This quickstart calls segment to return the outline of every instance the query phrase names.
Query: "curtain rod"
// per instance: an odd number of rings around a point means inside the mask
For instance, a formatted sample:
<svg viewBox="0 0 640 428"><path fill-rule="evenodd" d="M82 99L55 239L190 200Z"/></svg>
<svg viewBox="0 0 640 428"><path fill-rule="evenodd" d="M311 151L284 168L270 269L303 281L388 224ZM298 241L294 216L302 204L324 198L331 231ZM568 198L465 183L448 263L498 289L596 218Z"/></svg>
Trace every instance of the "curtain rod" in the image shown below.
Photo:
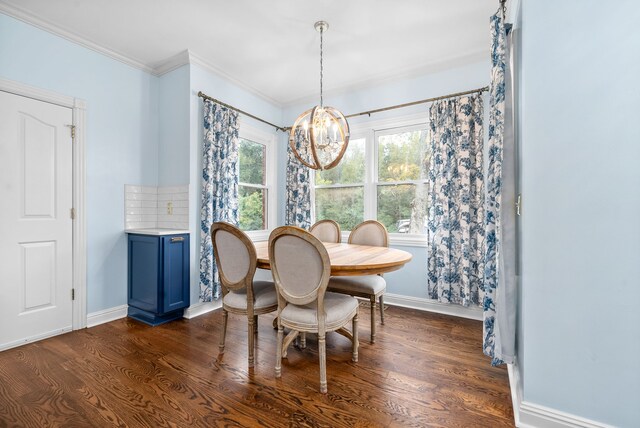
<svg viewBox="0 0 640 428"><path fill-rule="evenodd" d="M405 107L431 102L443 99L452 98L465 95L471 94L476 92L481 93L489 90L488 86L483 87L475 89L441 96L411 102L387 107L347 115L344 117L348 118L366 115L370 116L372 114Z"/></svg>
<svg viewBox="0 0 640 428"><path fill-rule="evenodd" d="M265 120L244 111L223 102L207 95L200 90L197 95L202 98L208 100L215 102L223 106L254 119L271 126L275 128L280 131L286 132L288 128L283 128Z"/></svg>
<svg viewBox="0 0 640 428"><path fill-rule="evenodd" d="M370 116L372 114L411 106L440 100L450 98L476 93L481 93L489 90L488 86L483 87L471 90L444 95L397 105L351 114L344 117L349 118L366 115ZM200 91L199 91L197 96L218 103L223 106L236 111L273 127L279 131L286 132L292 128L288 127L281 127L248 113L207 95Z"/></svg>

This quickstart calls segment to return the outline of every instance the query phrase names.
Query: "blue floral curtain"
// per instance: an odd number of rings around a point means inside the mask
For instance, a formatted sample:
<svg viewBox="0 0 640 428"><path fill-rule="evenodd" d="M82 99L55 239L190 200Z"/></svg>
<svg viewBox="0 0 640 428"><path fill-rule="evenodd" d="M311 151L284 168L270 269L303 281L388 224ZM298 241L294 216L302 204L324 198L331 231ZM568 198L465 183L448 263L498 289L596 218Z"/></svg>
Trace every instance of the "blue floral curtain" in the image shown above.
<svg viewBox="0 0 640 428"><path fill-rule="evenodd" d="M488 150L487 190L486 203L486 224L487 242L486 246L483 308L484 312L483 343L484 353L492 358L492 364L513 363L515 356L516 293L515 270L515 142L513 130L513 106L511 72L508 59L507 38L504 21L504 11L501 7L498 12L490 18L490 27L492 39L491 53L492 69L490 89L490 116Z"/></svg>
<svg viewBox="0 0 640 428"><path fill-rule="evenodd" d="M286 186L287 198L286 203L285 224L300 227L306 229L310 228L312 220L311 173L309 168L304 166L295 156L289 144L287 148L288 159L287 163ZM302 144L303 138L301 130L296 136L296 149L302 156L309 155L307 147Z"/></svg>
<svg viewBox="0 0 640 428"><path fill-rule="evenodd" d="M238 150L239 139L238 122L238 113L211 101L205 99L204 106L204 133L203 156L201 220L200 228L201 242L200 271L200 300L204 302L212 301L220 296L220 285L217 268L215 262L210 234L210 227L213 222L225 221L238 226L238 193L239 173Z"/></svg>
<svg viewBox="0 0 640 428"><path fill-rule="evenodd" d="M460 304L466 306L479 303L479 291L483 277L484 263L483 129L483 103L480 93L475 95L436 101L430 106L430 126L431 156L429 168L429 208L427 233L428 237L428 295L441 302Z"/></svg>

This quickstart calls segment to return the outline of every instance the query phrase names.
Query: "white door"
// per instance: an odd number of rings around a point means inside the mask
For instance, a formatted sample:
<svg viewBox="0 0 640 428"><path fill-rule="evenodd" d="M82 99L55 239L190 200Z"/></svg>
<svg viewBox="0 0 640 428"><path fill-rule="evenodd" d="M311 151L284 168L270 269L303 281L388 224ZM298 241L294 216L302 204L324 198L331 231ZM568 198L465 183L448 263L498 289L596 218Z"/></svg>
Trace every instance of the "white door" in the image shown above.
<svg viewBox="0 0 640 428"><path fill-rule="evenodd" d="M72 199L72 140L69 126L72 122L72 109L0 91L0 350L72 330L72 221L71 217Z"/></svg>

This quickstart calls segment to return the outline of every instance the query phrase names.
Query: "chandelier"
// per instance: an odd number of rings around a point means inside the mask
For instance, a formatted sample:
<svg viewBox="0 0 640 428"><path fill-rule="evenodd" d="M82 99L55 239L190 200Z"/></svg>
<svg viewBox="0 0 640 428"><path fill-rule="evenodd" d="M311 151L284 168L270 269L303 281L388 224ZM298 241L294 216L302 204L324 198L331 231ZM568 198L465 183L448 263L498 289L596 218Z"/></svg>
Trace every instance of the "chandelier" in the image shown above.
<svg viewBox="0 0 640 428"><path fill-rule="evenodd" d="M335 167L340 161L346 150L349 139L349 125L344 115L335 108L323 105L323 34L329 27L327 22L319 21L314 24L314 28L320 32L320 104L302 113L296 120L290 131L289 143L293 152L303 165L316 170L326 170Z"/></svg>

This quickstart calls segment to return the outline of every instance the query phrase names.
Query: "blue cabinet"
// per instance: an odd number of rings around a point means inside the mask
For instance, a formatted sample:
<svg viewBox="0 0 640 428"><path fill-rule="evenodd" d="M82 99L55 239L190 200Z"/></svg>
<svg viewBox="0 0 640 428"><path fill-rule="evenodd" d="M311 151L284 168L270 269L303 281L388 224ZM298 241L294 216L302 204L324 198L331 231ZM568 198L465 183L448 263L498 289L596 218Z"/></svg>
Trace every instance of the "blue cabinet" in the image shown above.
<svg viewBox="0 0 640 428"><path fill-rule="evenodd" d="M128 233L128 316L154 326L182 317L184 308L189 306L190 292L189 267L189 234L155 236L140 234Z"/></svg>

